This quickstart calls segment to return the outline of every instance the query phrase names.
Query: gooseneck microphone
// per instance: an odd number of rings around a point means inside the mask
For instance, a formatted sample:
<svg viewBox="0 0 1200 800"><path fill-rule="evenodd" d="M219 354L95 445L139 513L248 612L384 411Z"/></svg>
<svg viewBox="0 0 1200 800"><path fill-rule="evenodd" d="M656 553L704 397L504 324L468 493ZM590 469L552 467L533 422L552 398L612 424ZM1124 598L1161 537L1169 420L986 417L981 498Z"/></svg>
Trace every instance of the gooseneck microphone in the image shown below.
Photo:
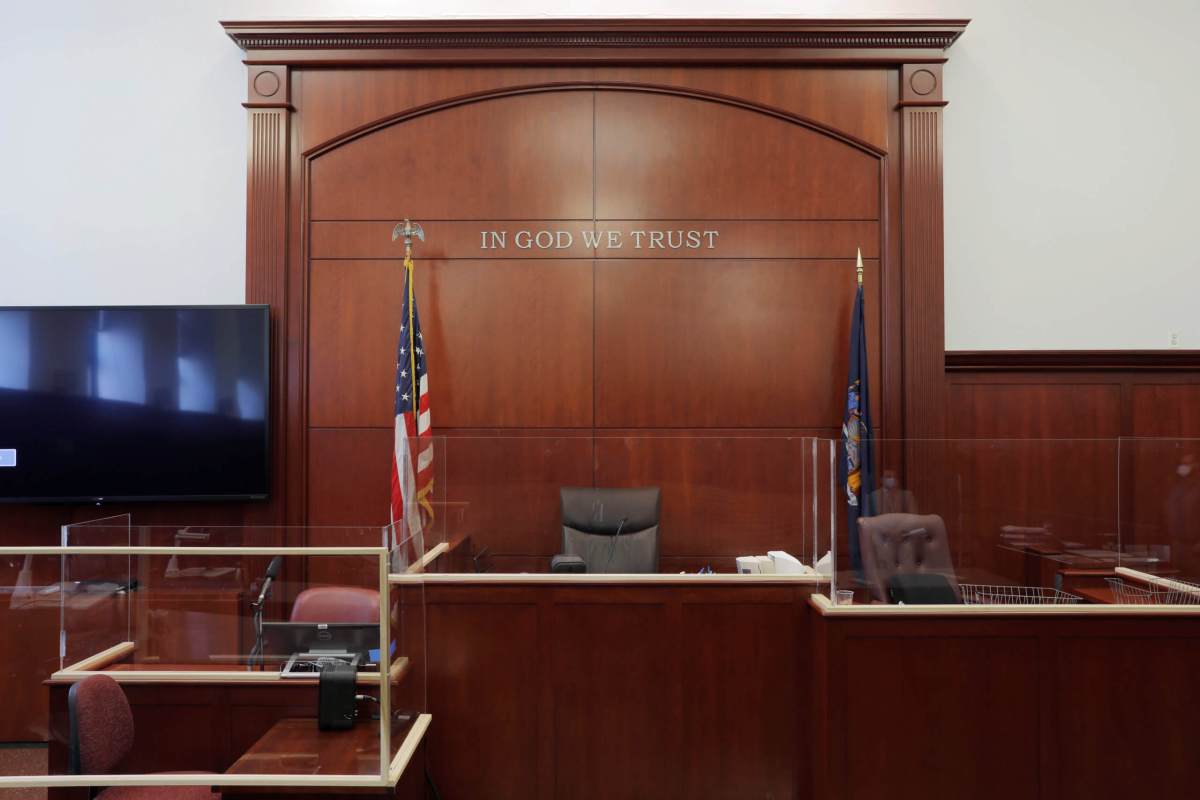
<svg viewBox="0 0 1200 800"><path fill-rule="evenodd" d="M282 556L274 556L270 562L264 574L264 580L257 598L251 605L254 610L253 620L256 640L249 657L247 666L248 670L253 670L256 662L265 665L263 627L263 607L272 587L274 581L278 576L282 562Z"/></svg>
<svg viewBox="0 0 1200 800"><path fill-rule="evenodd" d="M264 580L259 594L256 601L252 604L257 608L261 608L269 594L273 582L278 576L282 561L282 556L275 556L270 562L264 574Z"/></svg>

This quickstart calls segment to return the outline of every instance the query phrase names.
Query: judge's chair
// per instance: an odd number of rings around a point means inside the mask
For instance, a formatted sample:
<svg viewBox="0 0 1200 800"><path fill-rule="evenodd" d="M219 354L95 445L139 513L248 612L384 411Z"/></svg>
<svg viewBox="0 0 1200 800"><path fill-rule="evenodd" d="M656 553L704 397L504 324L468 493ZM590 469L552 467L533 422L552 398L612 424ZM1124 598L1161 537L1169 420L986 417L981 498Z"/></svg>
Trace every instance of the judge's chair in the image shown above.
<svg viewBox="0 0 1200 800"><path fill-rule="evenodd" d="M72 685L68 693L69 739L68 767L72 775L111 775L134 748L134 722L130 705L120 685L108 675L93 675ZM219 800L220 795L207 786L120 786L106 788L95 796L96 800ZM194 773L176 773L172 774L206 774L198 771Z"/></svg>
<svg viewBox="0 0 1200 800"><path fill-rule="evenodd" d="M661 508L660 488L621 488L561 487L560 492L562 531L562 554L552 560L552 572L615 573L656 573L659 568L659 523Z"/></svg>
<svg viewBox="0 0 1200 800"><path fill-rule="evenodd" d="M864 576L874 598L883 602L932 603L961 603L961 594L956 580L944 522L940 516L892 513L858 519L860 546Z"/></svg>

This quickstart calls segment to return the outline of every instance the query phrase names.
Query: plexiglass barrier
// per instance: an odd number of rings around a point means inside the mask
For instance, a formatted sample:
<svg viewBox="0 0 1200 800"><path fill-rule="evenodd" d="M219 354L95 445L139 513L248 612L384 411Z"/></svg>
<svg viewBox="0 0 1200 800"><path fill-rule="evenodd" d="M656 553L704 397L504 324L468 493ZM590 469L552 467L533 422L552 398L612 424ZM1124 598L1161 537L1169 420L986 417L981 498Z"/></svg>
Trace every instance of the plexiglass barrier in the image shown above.
<svg viewBox="0 0 1200 800"><path fill-rule="evenodd" d="M1119 438L1115 439L1047 439L867 440L848 448L841 439L827 442L833 461L825 478L830 491L834 568L833 601L843 603L1047 606L1118 605L1200 605L1200 476L1193 468L1200 449L1196 440Z"/></svg>
<svg viewBox="0 0 1200 800"><path fill-rule="evenodd" d="M48 712L46 729L26 731L28 741L49 740L48 769L40 774L0 777L0 786L235 785L380 787L392 784L428 722L426 714L424 596L420 570L426 555L423 537L392 526L327 527L140 525L125 516L64 527L61 546L4 550L5 639L29 635L31 652L57 652L52 663L7 665L6 691ZM326 670L346 670L350 695L337 714L321 716L318 706L320 674ZM99 757L90 742L122 740L112 729L112 714L131 721L138 745ZM402 552L406 568L397 576L392 570ZM220 740L229 748L185 744Z"/></svg>
<svg viewBox="0 0 1200 800"><path fill-rule="evenodd" d="M448 436L438 451L446 461L447 482L438 492L448 504L462 504L458 511L448 510L444 539L452 556L433 566L434 571L478 573L638 573L661 574L736 573L740 568L766 572L782 563L784 569L809 569L829 549L827 521L819 517L817 490L827 473L829 453L824 441L810 437L754 433L699 435L667 432L650 435ZM567 567L555 556L577 556L583 563Z"/></svg>

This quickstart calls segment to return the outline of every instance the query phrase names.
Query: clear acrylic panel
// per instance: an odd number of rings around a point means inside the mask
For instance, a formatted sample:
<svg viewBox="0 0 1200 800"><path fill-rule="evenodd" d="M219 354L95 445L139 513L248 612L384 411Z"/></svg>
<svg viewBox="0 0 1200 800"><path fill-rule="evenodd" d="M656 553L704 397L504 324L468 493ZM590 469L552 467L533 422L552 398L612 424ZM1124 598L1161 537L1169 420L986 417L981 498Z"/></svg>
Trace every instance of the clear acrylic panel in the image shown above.
<svg viewBox="0 0 1200 800"><path fill-rule="evenodd" d="M390 744L389 763L393 761L402 750L407 737L417 734L421 715L427 713L427 640L425 598L425 585L420 574L394 574L389 577L390 587L389 599L390 659L388 673L389 705L391 709Z"/></svg>
<svg viewBox="0 0 1200 800"><path fill-rule="evenodd" d="M334 554L279 555L240 552L246 548L277 548L287 546L333 549L371 548L381 552L388 538L383 526L308 526L194 525L132 525L130 542L136 548L162 548L161 552L102 557L120 563L132 591L126 597L128 622L120 636L108 635L109 647L126 641L138 644L127 663L215 669L222 664L229 668L245 668L256 637L254 611L269 574L274 573L263 606L267 619L282 614L304 589L319 586L350 586L378 592L378 577L372 556ZM69 609L63 623L68 649L66 664L98 652L92 633L85 644L74 644L73 629L88 629L95 621ZM98 556L71 555L64 557L68 572L79 571L77 565L92 563ZM82 530L71 526L71 539L76 542L98 538L94 526Z"/></svg>
<svg viewBox="0 0 1200 800"><path fill-rule="evenodd" d="M444 531L454 557L445 562L460 572L543 573L550 571L552 559L575 546L565 538L560 490L571 487L614 489L658 488L660 493L656 556L647 556L654 567L629 569L615 553L606 567L604 555L620 537L640 533L622 527L618 501L595 503L596 524L607 540L595 546L599 559L584 558L589 572L647 571L660 573L737 572L739 556L770 561L769 553L782 551L795 559L794 567L811 568L821 547L828 551L827 527L814 513L814 492L820 483L818 440L811 437L749 433L703 435L667 432L652 435L454 436L444 442L449 479L444 496L448 503L465 503L461 511L446 514L455 524Z"/></svg>
<svg viewBox="0 0 1200 800"><path fill-rule="evenodd" d="M8 655L0 664L1 679L5 688L4 703L6 712L0 720L1 742L44 742L50 737L47 712L49 699L45 681L62 666L59 645L64 598L72 594L65 590L62 580L62 556L26 553L0 556L0 602L5 610L0 616L5 626L0 635L8 644ZM0 789L0 798L6 794Z"/></svg>
<svg viewBox="0 0 1200 800"><path fill-rule="evenodd" d="M61 563L60 669L130 640L133 615L130 591L135 585L132 557L127 553L104 552L77 556L62 556ZM63 526L61 536L63 547L128 548L131 543L131 515L124 514Z"/></svg>
<svg viewBox="0 0 1200 800"><path fill-rule="evenodd" d="M855 603L1073 604L1112 601L1108 580L1117 576L1116 569L1134 556L1121 543L1122 464L1128 460L1118 439L946 439L942 440L876 440L858 443L861 487L858 507L850 505L846 465L856 459L839 439L829 443L835 454L829 476L835 485L833 512L830 516L836 564L833 591L852 592Z"/></svg>
<svg viewBox="0 0 1200 800"><path fill-rule="evenodd" d="M1200 440L1188 438L1122 438L1120 442L1120 487L1121 517L1118 562L1123 571L1112 587L1124 602L1143 604L1193 605L1200 603L1200 446ZM1153 582L1137 575L1156 577Z"/></svg>
<svg viewBox="0 0 1200 800"><path fill-rule="evenodd" d="M39 634L71 643L66 657L38 665L21 662L8 677L15 699L42 711L22 716L48 721L18 735L22 740L49 740L49 773L0 778L0 788L76 779L98 787L120 785L150 773L175 772L163 782L206 786L265 781L271 785L380 785L390 779L389 767L401 743L425 709L424 596L420 575L404 576L416 583L394 594L388 579L390 531L380 527L302 528L271 526L131 526L124 517L64 528L62 553L14 552L0 561L0 591L10 606L1 635L34 643ZM105 703L130 703L138 746L122 756L118 769L93 770L68 758L73 727L89 724L66 700L70 691L101 692ZM333 661L350 662L355 698L346 731L319 729L317 667ZM186 742L228 719L230 747L154 747L146 742ZM213 704L230 708L214 716Z"/></svg>

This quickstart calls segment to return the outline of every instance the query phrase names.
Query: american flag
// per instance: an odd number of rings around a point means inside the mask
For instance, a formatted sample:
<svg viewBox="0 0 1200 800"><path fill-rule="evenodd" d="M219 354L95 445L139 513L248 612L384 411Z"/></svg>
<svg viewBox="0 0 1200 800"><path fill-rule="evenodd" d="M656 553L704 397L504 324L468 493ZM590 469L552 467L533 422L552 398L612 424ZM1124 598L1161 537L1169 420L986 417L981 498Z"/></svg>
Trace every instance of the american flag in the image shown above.
<svg viewBox="0 0 1200 800"><path fill-rule="evenodd" d="M391 473L391 518L393 534L399 540L405 527L411 540L409 548L414 555L419 555L423 547L422 529L433 519L434 513L431 498L433 486L433 440L431 428L425 349L415 302L413 279L413 260L407 255L404 261L404 295L401 326L396 361L394 450Z"/></svg>

